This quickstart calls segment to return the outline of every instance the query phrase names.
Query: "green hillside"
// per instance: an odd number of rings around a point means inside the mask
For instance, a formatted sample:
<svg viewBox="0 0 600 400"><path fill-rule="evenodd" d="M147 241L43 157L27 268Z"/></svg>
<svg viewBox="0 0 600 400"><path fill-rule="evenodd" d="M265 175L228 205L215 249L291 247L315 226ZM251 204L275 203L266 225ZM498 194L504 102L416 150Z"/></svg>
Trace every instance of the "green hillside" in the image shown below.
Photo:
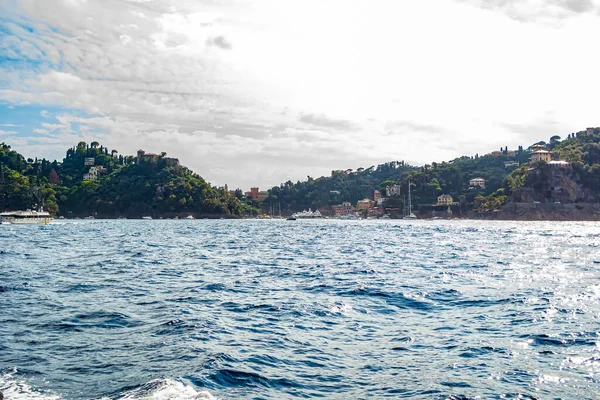
<svg viewBox="0 0 600 400"><path fill-rule="evenodd" d="M62 162L33 159L26 159L4 143L0 144L0 210L13 210L39 207L42 203L45 209L53 214L78 217L93 215L100 217L137 217L148 215L156 217L168 217L192 215L199 217L214 216L241 216L258 213L256 204L233 196L224 190L210 185L202 177L183 166L175 159L167 157L165 153L145 157L123 156L95 142L88 144L82 142L68 150ZM92 167L100 171L92 180L84 180L84 175L91 172ZM86 159L93 160L86 166Z"/></svg>
<svg viewBox="0 0 600 400"><path fill-rule="evenodd" d="M529 162L531 152L522 146L513 151L505 147L485 155L463 156L450 161L415 167L396 162L388 163L365 169L338 171L332 171L331 176L314 179L309 176L307 180L294 183L289 181L269 190L268 204L280 204L283 210L294 212L309 208L325 210L333 205L348 202L355 205L358 200L365 198L373 198L373 191L377 189L385 196L384 187L390 184L400 184L403 196L389 199L387 206L403 209L404 196L408 191L408 181L411 181L412 201L415 208L428 208L437 203L438 196L446 194L451 196L461 211L482 210L496 210L511 201L526 201L555 202L557 197L549 192L553 189L552 182L560 178L562 192L569 192L570 180L578 184L578 193L562 197L563 201L583 202L600 202L600 128L569 134L562 142L559 136L552 136L548 142L537 142L551 152L553 159L570 161L571 167L565 170L552 169L543 162L533 164ZM482 177L485 181L485 188L469 186L469 180ZM531 191L530 196L522 197L522 192Z"/></svg>

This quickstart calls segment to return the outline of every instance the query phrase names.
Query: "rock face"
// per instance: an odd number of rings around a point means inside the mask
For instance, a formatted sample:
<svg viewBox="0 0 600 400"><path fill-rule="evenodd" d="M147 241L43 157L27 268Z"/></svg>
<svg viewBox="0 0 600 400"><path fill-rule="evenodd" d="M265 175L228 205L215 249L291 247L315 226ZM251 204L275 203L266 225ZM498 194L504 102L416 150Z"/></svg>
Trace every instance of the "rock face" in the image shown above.
<svg viewBox="0 0 600 400"><path fill-rule="evenodd" d="M486 217L489 219L512 220L545 220L568 221L596 221L600 220L600 203L581 203L573 204L551 203L511 203L501 208L503 209Z"/></svg>
<svg viewBox="0 0 600 400"><path fill-rule="evenodd" d="M511 201L497 212L479 216L486 219L521 220L595 221L600 220L600 204L593 193L580 184L578 174L571 168L565 168L543 164L530 169L524 187L514 188L511 194Z"/></svg>
<svg viewBox="0 0 600 400"><path fill-rule="evenodd" d="M579 182L579 178L576 172L571 168L563 168L547 165L543 165L531 169L528 173L526 186L514 189L511 194L511 201L514 203L531 203L535 202L546 203L554 203L558 202L566 204L573 203L595 203L594 195L583 187Z"/></svg>

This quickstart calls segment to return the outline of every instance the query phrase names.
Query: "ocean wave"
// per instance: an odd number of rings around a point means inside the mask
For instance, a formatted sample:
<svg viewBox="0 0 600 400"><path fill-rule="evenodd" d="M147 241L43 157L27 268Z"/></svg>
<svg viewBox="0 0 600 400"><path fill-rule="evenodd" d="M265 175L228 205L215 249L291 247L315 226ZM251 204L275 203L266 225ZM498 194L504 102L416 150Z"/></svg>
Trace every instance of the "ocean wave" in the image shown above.
<svg viewBox="0 0 600 400"><path fill-rule="evenodd" d="M197 391L193 386L174 379L167 378L165 379L155 379L137 387L126 391L108 396L102 397L98 400L219 400L209 392L204 390ZM31 387L26 381L17 378L17 370L14 369L1 375L0 376L0 390L6 400L60 400L64 399L60 395L41 391Z"/></svg>
<svg viewBox="0 0 600 400"><path fill-rule="evenodd" d="M198 391L192 386L173 379L157 379L149 382L115 397L114 400L218 400L209 391Z"/></svg>
<svg viewBox="0 0 600 400"><path fill-rule="evenodd" d="M43 393L33 388L26 382L18 379L15 375L17 375L17 370L13 369L0 375L0 392L3 393L5 399L10 400L58 400L62 398L57 395L49 393Z"/></svg>

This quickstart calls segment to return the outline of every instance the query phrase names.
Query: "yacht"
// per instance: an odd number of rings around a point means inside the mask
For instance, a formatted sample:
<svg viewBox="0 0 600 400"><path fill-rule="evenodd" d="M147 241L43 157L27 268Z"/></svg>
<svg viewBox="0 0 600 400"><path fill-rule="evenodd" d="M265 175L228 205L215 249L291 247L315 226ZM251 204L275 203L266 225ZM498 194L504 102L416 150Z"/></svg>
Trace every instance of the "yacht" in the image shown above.
<svg viewBox="0 0 600 400"><path fill-rule="evenodd" d="M39 211L25 210L27 211L12 211L0 213L0 224L42 224L47 225L53 220L49 213L41 210Z"/></svg>
<svg viewBox="0 0 600 400"><path fill-rule="evenodd" d="M317 210L313 212L311 208L310 207L308 211L304 210L301 212L297 212L293 214L293 217L297 219L307 219L318 218L322 218L322 215L318 209Z"/></svg>
<svg viewBox="0 0 600 400"><path fill-rule="evenodd" d="M185 217L185 219L190 220L194 220L195 218L191 215L187 215L189 216Z"/></svg>

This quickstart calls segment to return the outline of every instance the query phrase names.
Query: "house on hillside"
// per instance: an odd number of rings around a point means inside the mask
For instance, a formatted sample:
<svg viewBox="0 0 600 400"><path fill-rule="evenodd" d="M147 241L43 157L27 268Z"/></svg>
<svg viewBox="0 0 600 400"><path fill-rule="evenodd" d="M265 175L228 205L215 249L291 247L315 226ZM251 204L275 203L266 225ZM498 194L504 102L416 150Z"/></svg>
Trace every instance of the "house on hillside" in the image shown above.
<svg viewBox="0 0 600 400"><path fill-rule="evenodd" d="M486 188L485 187L485 180L482 178L474 178L469 181L469 186L474 187Z"/></svg>
<svg viewBox="0 0 600 400"><path fill-rule="evenodd" d="M356 209L359 211L363 211L368 209L374 206L375 204L375 202L374 201L367 198L360 200L357 203Z"/></svg>
<svg viewBox="0 0 600 400"><path fill-rule="evenodd" d="M549 151L545 150L543 146L538 144L531 146L531 149L530 162L534 163L543 161L547 162L551 161L552 157L551 153Z"/></svg>
<svg viewBox="0 0 600 400"><path fill-rule="evenodd" d="M453 200L452 196L446 194L442 194L444 195L439 196L437 200L437 205L450 205L454 203Z"/></svg>

